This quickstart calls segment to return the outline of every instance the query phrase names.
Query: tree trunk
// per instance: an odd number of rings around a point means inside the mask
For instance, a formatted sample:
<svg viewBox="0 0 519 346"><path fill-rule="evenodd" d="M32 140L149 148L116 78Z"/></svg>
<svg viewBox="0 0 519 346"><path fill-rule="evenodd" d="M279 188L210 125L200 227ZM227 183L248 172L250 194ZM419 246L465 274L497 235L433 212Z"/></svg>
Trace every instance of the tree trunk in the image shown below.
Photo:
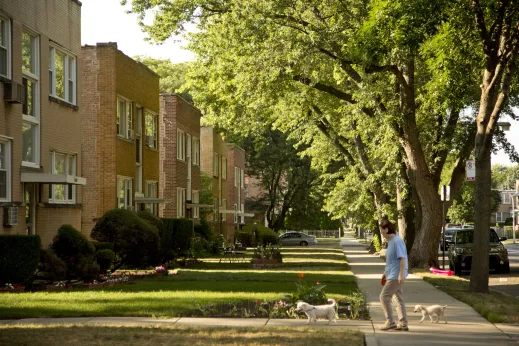
<svg viewBox="0 0 519 346"><path fill-rule="evenodd" d="M396 187L396 199L398 218L398 224L399 236L405 241L406 241L407 235L407 227L404 208L405 204L403 200L402 193L402 188L401 183L397 182Z"/></svg>
<svg viewBox="0 0 519 346"><path fill-rule="evenodd" d="M491 172L491 147L478 147L478 142L476 142L476 152L480 154L476 158L476 174L475 209L475 224L471 272L469 289L475 292L488 293L489 267L489 239L490 217Z"/></svg>

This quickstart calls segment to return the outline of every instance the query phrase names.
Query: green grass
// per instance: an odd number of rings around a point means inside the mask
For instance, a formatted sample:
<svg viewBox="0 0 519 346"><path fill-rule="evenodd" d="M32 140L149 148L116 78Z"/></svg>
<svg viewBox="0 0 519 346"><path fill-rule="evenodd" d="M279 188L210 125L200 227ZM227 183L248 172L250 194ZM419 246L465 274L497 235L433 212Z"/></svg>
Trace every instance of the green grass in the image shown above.
<svg viewBox="0 0 519 346"><path fill-rule="evenodd" d="M490 322L495 323L519 323L519 299L514 297L504 295L500 293L492 291L487 294L476 293L468 291L469 285L469 281L465 279L455 276L441 276L433 274L429 272L415 269L413 273L456 299L469 305L473 308Z"/></svg>
<svg viewBox="0 0 519 346"><path fill-rule="evenodd" d="M314 284L318 281L326 286L325 291L330 298L338 298L351 295L357 288L354 276L348 269L348 265L341 249L319 249L308 247L304 248L284 248L282 251L284 263L280 267L271 269L254 269L247 263L218 263L219 258L211 258L187 268L171 271L171 275L137 280L129 284L93 289L80 288L67 291L4 294L0 295L0 318L57 317L102 316L227 316L228 310L238 307L242 314L249 314L256 309L257 302L272 302L294 291L298 273L304 273L304 279L310 284Z"/></svg>
<svg viewBox="0 0 519 346"><path fill-rule="evenodd" d="M264 345L277 345L298 346L309 345L332 346L343 344L346 339L349 346L364 346L364 338L361 332L337 328L318 328L304 327L300 328L288 327L239 327L235 328L223 327L201 327L157 326L135 327L106 326L62 325L2 325L0 329L0 344L13 346L22 345L42 346L67 345L104 345L108 346L121 345L151 345L155 346L164 345L178 346L191 345L195 346L200 345L251 345L255 346Z"/></svg>

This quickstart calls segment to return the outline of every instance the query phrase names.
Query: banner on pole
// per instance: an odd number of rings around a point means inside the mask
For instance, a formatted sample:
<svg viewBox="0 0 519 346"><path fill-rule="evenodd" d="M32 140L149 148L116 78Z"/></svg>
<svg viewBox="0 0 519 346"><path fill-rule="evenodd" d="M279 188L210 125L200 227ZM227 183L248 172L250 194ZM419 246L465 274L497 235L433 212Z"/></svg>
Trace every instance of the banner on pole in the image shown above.
<svg viewBox="0 0 519 346"><path fill-rule="evenodd" d="M466 180L468 181L472 181L476 180L476 173L475 160L467 160L466 163Z"/></svg>

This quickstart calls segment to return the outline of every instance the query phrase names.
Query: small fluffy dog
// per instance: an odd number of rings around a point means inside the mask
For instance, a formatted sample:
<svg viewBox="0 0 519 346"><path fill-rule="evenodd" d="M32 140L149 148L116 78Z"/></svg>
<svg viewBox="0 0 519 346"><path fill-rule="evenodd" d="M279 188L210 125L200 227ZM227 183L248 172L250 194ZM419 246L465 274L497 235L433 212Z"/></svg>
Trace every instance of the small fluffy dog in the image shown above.
<svg viewBox="0 0 519 346"><path fill-rule="evenodd" d="M327 318L329 322L327 323L330 324L333 320L337 324L336 317L335 319L336 311L335 309L336 305L336 301L332 299L328 299L328 302L332 302L332 304L315 306L304 302L298 302L295 311L298 312L304 312L308 316L308 320L306 324L308 324L312 322L316 322L317 318Z"/></svg>
<svg viewBox="0 0 519 346"><path fill-rule="evenodd" d="M414 311L415 312L421 312L422 314L422 318L420 321L421 324L427 315L428 316L433 324L434 322L438 323L440 319L442 316L446 324L447 323L447 319L445 315L445 309L448 305L434 305L427 307L426 307L422 305L416 305ZM434 321L433 316L434 315L438 316L436 321Z"/></svg>

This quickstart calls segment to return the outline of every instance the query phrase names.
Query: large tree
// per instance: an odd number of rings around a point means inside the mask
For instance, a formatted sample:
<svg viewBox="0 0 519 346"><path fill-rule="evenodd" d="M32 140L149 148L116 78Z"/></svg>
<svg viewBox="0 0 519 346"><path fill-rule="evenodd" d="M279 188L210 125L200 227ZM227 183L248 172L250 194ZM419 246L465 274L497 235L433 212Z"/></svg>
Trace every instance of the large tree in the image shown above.
<svg viewBox="0 0 519 346"><path fill-rule="evenodd" d="M485 1L473 0L471 4L473 8L464 10L474 15L475 28L479 34L480 50L482 54L483 75L480 81L480 96L478 113L476 120L477 132L475 140L476 180L475 231L472 266L479 270L472 270L470 280L470 291L488 293L489 263L489 239L491 188L491 157L493 138L500 116L504 113L511 113L511 106L515 105L516 97L510 97L517 94L517 69L516 65L519 52L519 1L511 0L489 0Z"/></svg>
<svg viewBox="0 0 519 346"><path fill-rule="evenodd" d="M349 176L353 175L372 197L378 212L385 209L396 189L389 189L383 172L405 172L400 177L409 181L420 221L410 256L411 265L423 267L435 263L442 222L442 213L438 190L447 156L456 163L447 175L454 194L463 182L465 162L475 143L466 139L474 129L473 116L466 109L477 104L478 55L474 53L475 36L473 32L454 20L453 2L421 0L407 1L310 0L304 1L282 0L207 0L157 1L132 0L133 10L143 16L149 10L155 10L153 24L144 27L152 38L160 41L182 30L186 22L195 22L201 31L191 35L191 49L200 57L189 74L195 100L208 116L221 126L249 132L259 124L272 123L285 131L296 133L302 128L320 131L320 136L299 135L300 140L315 145L324 138L333 145L342 157ZM399 167L403 160L406 168Z"/></svg>

